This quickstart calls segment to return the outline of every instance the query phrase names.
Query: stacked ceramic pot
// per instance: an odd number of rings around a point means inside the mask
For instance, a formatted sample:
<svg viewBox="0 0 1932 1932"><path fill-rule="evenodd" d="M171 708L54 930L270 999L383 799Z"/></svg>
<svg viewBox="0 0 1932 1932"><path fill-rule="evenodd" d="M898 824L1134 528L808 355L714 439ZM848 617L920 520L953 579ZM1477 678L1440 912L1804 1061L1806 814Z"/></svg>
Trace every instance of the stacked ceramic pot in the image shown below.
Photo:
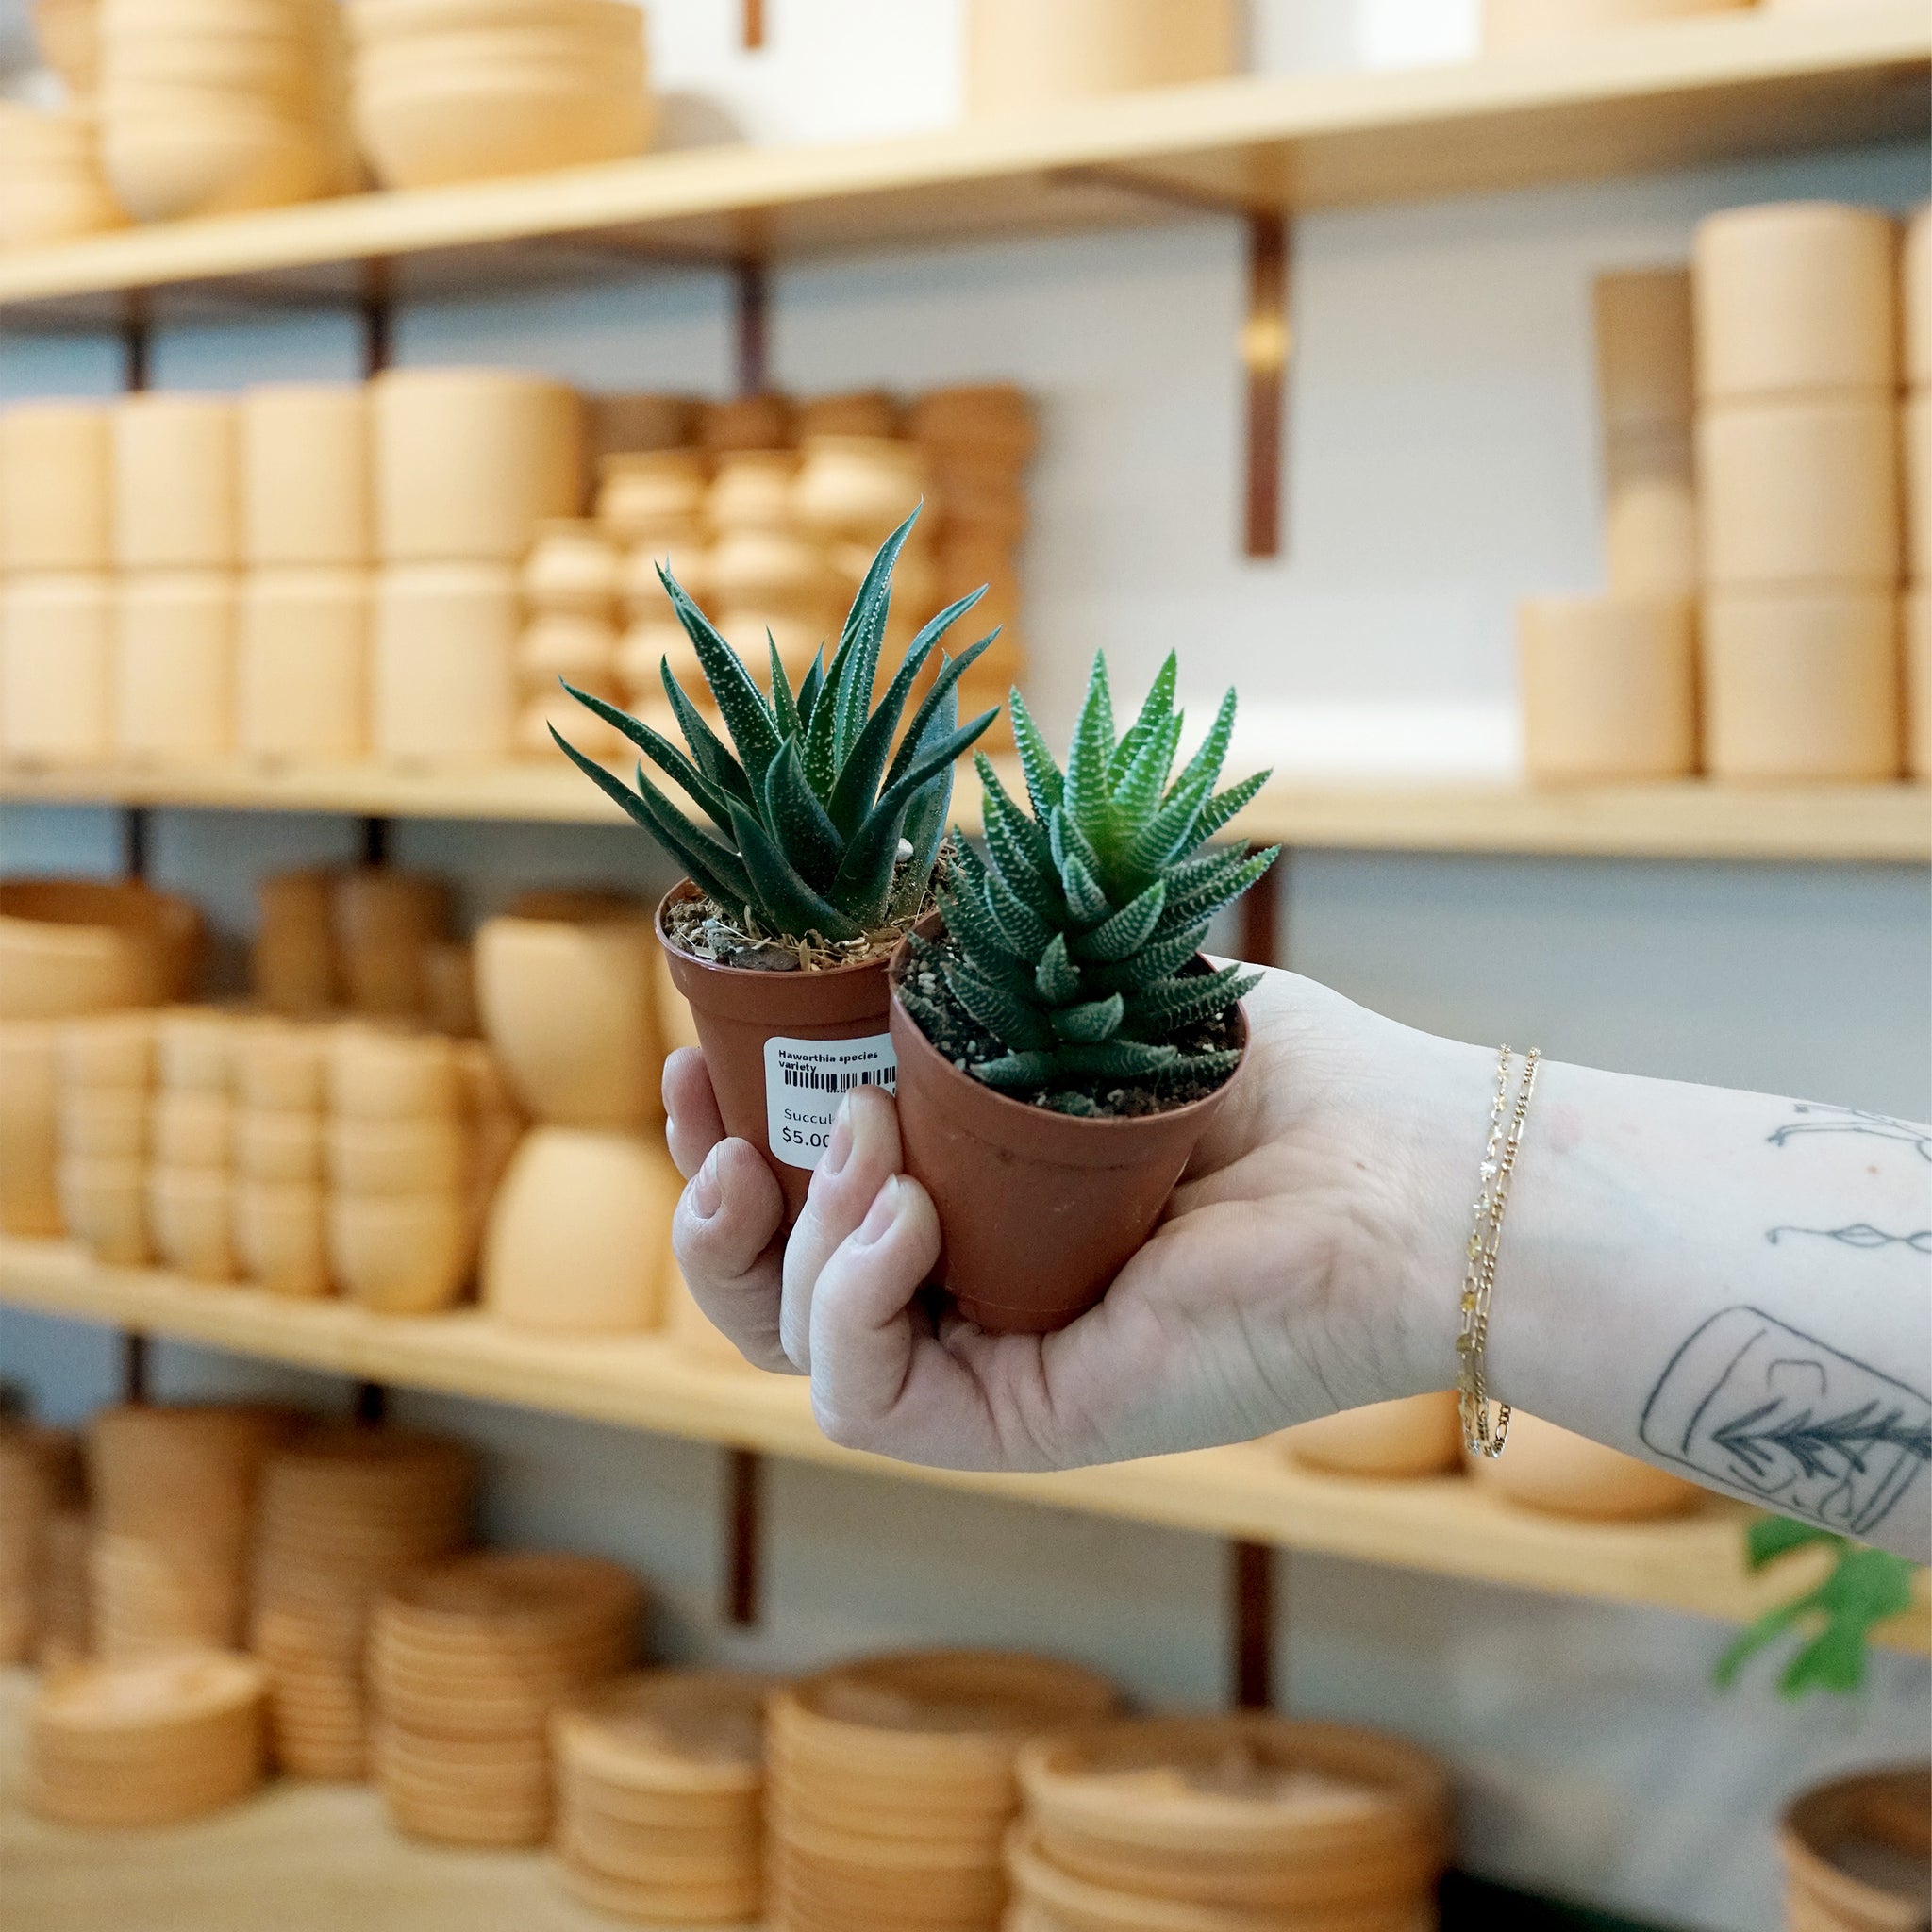
<svg viewBox="0 0 1932 1932"><path fill-rule="evenodd" d="M54 401L17 405L0 414L0 746L8 760L31 764L83 763L108 755L111 742L113 510L111 411L105 406L86 402Z"/></svg>
<svg viewBox="0 0 1932 1932"><path fill-rule="evenodd" d="M1518 635L1525 767L1539 782L1597 782L1684 776L1696 768L1695 622L1697 517L1692 448L1693 392L1690 276L1669 268L1600 275L1594 292L1598 384L1605 455L1605 543L1608 594L1536 598L1520 607Z"/></svg>
<svg viewBox="0 0 1932 1932"><path fill-rule="evenodd" d="M1274 1927L1307 1924L1343 1932L1420 1932L1436 1924L1434 1890L1449 1853L1449 1793L1442 1769L1415 1746L1370 1732L1245 1713L1220 1717L1127 1722L1098 1725L1028 1744L1018 1759L1026 1814L1009 1839L1008 1857L1020 1924L1044 1925Z"/></svg>
<svg viewBox="0 0 1932 1932"><path fill-rule="evenodd" d="M501 759L513 749L517 706L516 653L522 608L519 571L543 521L576 514L583 469L581 409L574 391L536 375L475 369L391 370L371 383L377 575L372 668L373 745L379 758L402 763L461 764Z"/></svg>
<svg viewBox="0 0 1932 1932"><path fill-rule="evenodd" d="M125 221L107 184L101 164L96 116L90 108L34 108L12 103L0 104L0 249L33 247L118 227Z"/></svg>
<svg viewBox="0 0 1932 1932"><path fill-rule="evenodd" d="M1456 1392L1442 1391L1397 1401L1369 1405L1324 1417L1284 1431L1278 1440L1297 1462L1324 1473L1383 1478L1413 1478L1443 1474L1460 1468L1463 1444Z"/></svg>
<svg viewBox="0 0 1932 1932"><path fill-rule="evenodd" d="M98 1261L138 1266L152 1259L146 1192L156 1025L152 1015L139 1009L65 1023L59 1036L58 1194L65 1227Z"/></svg>
<svg viewBox="0 0 1932 1932"><path fill-rule="evenodd" d="M795 523L820 546L829 579L816 615L820 636L836 631L838 616L851 604L882 541L931 495L923 452L899 435L895 420L875 433L801 427L801 460L791 494ZM935 543L937 511L922 516L903 546L895 570L887 649L901 649L937 607ZM787 658L794 681L810 663L810 653ZM713 569L729 565L729 554L722 543ZM812 404L801 412L801 425L811 423Z"/></svg>
<svg viewBox="0 0 1932 1932"><path fill-rule="evenodd" d="M564 691L560 680L620 708L625 694L617 677L620 555L605 526L592 520L561 519L543 522L523 569L524 622L516 657L521 699L516 726L516 748L525 755L556 758L552 728L561 730L575 747L593 757L608 759L623 751L623 740Z"/></svg>
<svg viewBox="0 0 1932 1932"><path fill-rule="evenodd" d="M482 1256L482 1296L492 1315L518 1327L558 1331L624 1331L656 1326L664 1308L671 1217L682 1185L662 1142L660 1082L664 1048L658 1018L657 942L648 906L613 895L533 893L480 930L477 941L479 991L488 1038L524 1110L537 1124L519 1143L492 1204Z"/></svg>
<svg viewBox="0 0 1932 1932"><path fill-rule="evenodd" d="M1694 265L1703 574L1702 628L1706 766L1714 776L1754 780L1865 780L1895 777L1901 768L1899 600L1901 567L1897 234L1889 213L1825 202L1740 208L1707 218L1697 230Z"/></svg>
<svg viewBox="0 0 1932 1932"><path fill-rule="evenodd" d="M327 1209L329 1274L344 1294L374 1312L422 1315L447 1307L469 1279L473 1251L465 1111L455 1044L445 1036L345 1024L333 1031L328 1053Z"/></svg>
<svg viewBox="0 0 1932 1932"><path fill-rule="evenodd" d="M1235 0L971 0L966 13L966 94L968 112L976 116L1051 109L1066 103L1141 88L1182 85L1224 77L1237 70L1241 45L1241 15Z"/></svg>
<svg viewBox="0 0 1932 1932"><path fill-rule="evenodd" d="M99 0L32 0L32 25L35 46L44 66L60 79L71 101L90 102L97 92L99 77Z"/></svg>
<svg viewBox="0 0 1932 1932"><path fill-rule="evenodd" d="M458 1444L391 1429L344 1427L317 1430L270 1459L261 1476L250 1646L269 1670L275 1754L284 1770L300 1776L351 1780L365 1775L370 1719L365 1663L371 1610L384 1589L423 1564L442 1560L467 1542L475 1480L474 1457Z"/></svg>
<svg viewBox="0 0 1932 1932"><path fill-rule="evenodd" d="M0 882L0 1230L22 1236L58 1236L65 1226L58 1188L60 1044L63 1024L72 1018L146 1007L187 994L199 969L203 924L192 904L132 882L17 878ZM109 1076L116 1084L133 1084L125 1071Z"/></svg>
<svg viewBox="0 0 1932 1932"><path fill-rule="evenodd" d="M408 188L537 172L625 158L643 150L657 118L647 78L642 13L630 0L547 0L539 8L524 0L350 0L355 45L354 120L363 152L384 186Z"/></svg>
<svg viewBox="0 0 1932 1932"><path fill-rule="evenodd" d="M1906 655L1906 765L1910 776L1932 779L1932 204L1916 209L1907 227L1901 255L1906 389L1904 413L1907 578L1904 609Z"/></svg>
<svg viewBox="0 0 1932 1932"><path fill-rule="evenodd" d="M372 545L368 395L362 385L291 384L256 387L243 392L239 407L241 605L236 710L238 748L262 760L354 758L368 749L368 669Z"/></svg>
<svg viewBox="0 0 1932 1932"><path fill-rule="evenodd" d="M344 1003L355 1012L401 1019L426 1017L432 958L448 934L451 891L443 879L383 865L341 871L331 877L328 907L331 951Z"/></svg>
<svg viewBox="0 0 1932 1932"><path fill-rule="evenodd" d="M802 473L796 452L782 450L732 450L716 456L705 513L712 541L705 570L719 629L745 662L758 669L767 682L772 643L795 686L830 633L835 636L850 562L829 542L824 528L807 524L798 487Z"/></svg>
<svg viewBox="0 0 1932 1932"><path fill-rule="evenodd" d="M648 1673L623 1677L557 1711L551 1725L557 1800L556 1845L567 1889L591 1908L639 1923L741 1924L760 1917L763 1898L764 1706L775 1680L718 1671Z"/></svg>
<svg viewBox="0 0 1932 1932"><path fill-rule="evenodd" d="M1910 1766L1842 1777L1805 1791L1786 1810L1779 1834L1786 1881L1785 1932L1913 1932L1928 1921L1927 1868L1932 1857L1932 1767Z"/></svg>
<svg viewBox="0 0 1932 1932"><path fill-rule="evenodd" d="M234 1656L191 1655L132 1663L84 1665L47 1675L30 1706L26 1805L36 1815L56 1823L81 1827L148 1827L177 1823L235 1805L260 1784L264 1771L264 1674L255 1660Z"/></svg>
<svg viewBox="0 0 1932 1932"><path fill-rule="evenodd" d="M68 1433L0 1418L0 1663L21 1663L40 1655L44 1642L49 1578L50 1527L58 1512L78 1499L81 1481L77 1441Z"/></svg>
<svg viewBox="0 0 1932 1932"><path fill-rule="evenodd" d="M963 720L1003 703L1023 671L1023 642L1017 627L1020 604L1016 550L1027 525L1024 475L1038 438L1032 405L1023 391L1007 385L983 385L929 391L917 400L911 413L911 432L925 456L936 495L940 547L936 604L946 605L984 585L988 592L967 621L960 641L975 640L998 626L1002 635L959 681L959 712ZM1011 742L1011 727L1004 709L980 747L991 750Z"/></svg>
<svg viewBox="0 0 1932 1932"><path fill-rule="evenodd" d="M1470 1475L1505 1502L1550 1515L1600 1520L1641 1520L1682 1514L1707 1502L1707 1492L1663 1470L1517 1410L1512 1413L1507 1456L1493 1458L1468 1457Z"/></svg>
<svg viewBox="0 0 1932 1932"><path fill-rule="evenodd" d="M238 604L239 513L237 413L232 398L179 392L145 392L124 398L113 412L113 529L117 581L113 684L114 748L125 756L163 761L201 761L225 754L234 744L235 632Z"/></svg>
<svg viewBox="0 0 1932 1932"><path fill-rule="evenodd" d="M157 1028L157 1083L150 1129L150 1163L147 1175L148 1221L155 1251L161 1263L196 1280L227 1281L236 1275L233 1212L235 1053L242 1022L238 1015L214 1008L181 1008L161 1014Z"/></svg>
<svg viewBox="0 0 1932 1932"><path fill-rule="evenodd" d="M88 1467L96 1524L91 1564L96 1652L106 1659L142 1658L185 1650L239 1648L246 1631L254 1507L263 1463L296 1426L288 1412L262 1406L127 1406L97 1414L89 1430Z"/></svg>
<svg viewBox="0 0 1932 1932"><path fill-rule="evenodd" d="M256 1001L268 1011L293 1017L324 1014L341 1002L342 974L335 942L333 903L337 871L317 868L273 874L262 879L258 889L258 922L250 947L251 991Z"/></svg>
<svg viewBox="0 0 1932 1932"><path fill-rule="evenodd" d="M153 221L285 204L340 192L350 185L345 117L345 58L337 7L321 0L99 0L101 140L107 172L118 200L139 221Z"/></svg>
<svg viewBox="0 0 1932 1932"><path fill-rule="evenodd" d="M590 1687L623 1673L638 1657L645 1592L630 1574L595 1558L530 1553L483 1553L421 1572L389 1591L375 1610L369 1654L378 1720L373 1766L393 1824L410 1835L457 1842L507 1845L542 1843L551 1833L553 1800L548 1734L552 1714Z"/></svg>
<svg viewBox="0 0 1932 1932"><path fill-rule="evenodd" d="M960 1652L887 1657L841 1666L776 1694L771 1702L768 1741L769 1892L772 1922L790 1932L863 1924L874 1932L969 1932L999 1926L1007 1890L1000 1848L1019 1803L1013 1763L1027 1735L1097 1721L1114 1707L1112 1687L1076 1667L1024 1656Z"/></svg>
<svg viewBox="0 0 1932 1932"><path fill-rule="evenodd" d="M239 1272L274 1293L305 1298L329 1293L325 1177L327 1031L322 1024L260 1018L250 1022L238 1045L236 1088L234 1225Z"/></svg>
<svg viewBox="0 0 1932 1932"><path fill-rule="evenodd" d="M601 463L597 512L600 524L625 554L620 585L628 623L617 652L616 666L627 708L658 730L676 732L676 721L661 681L660 668L665 661L692 701L709 707L709 692L699 673L695 653L675 613L658 572L661 565L703 608L711 604L706 512L711 459L703 449L674 447L609 455Z"/></svg>
<svg viewBox="0 0 1932 1932"><path fill-rule="evenodd" d="M90 1557L93 1534L92 1515L82 1493L56 1501L44 1523L35 1662L44 1671L53 1672L88 1659L93 1655L92 1601Z"/></svg>
<svg viewBox="0 0 1932 1932"><path fill-rule="evenodd" d="M1614 28L1647 25L1702 14L1730 11L1754 4L1756 0L1484 0L1484 51L1494 53L1543 46Z"/></svg>

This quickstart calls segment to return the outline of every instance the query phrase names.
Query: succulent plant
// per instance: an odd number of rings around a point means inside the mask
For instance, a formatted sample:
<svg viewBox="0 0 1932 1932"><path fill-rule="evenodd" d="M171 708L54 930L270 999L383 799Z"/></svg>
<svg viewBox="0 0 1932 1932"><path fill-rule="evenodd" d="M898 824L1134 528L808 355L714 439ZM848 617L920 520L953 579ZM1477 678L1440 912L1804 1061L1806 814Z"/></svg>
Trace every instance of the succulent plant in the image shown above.
<svg viewBox="0 0 1932 1932"><path fill-rule="evenodd" d="M1213 789L1232 734L1237 696L1230 689L1204 742L1170 783L1184 720L1174 708L1177 660L1168 657L1133 726L1117 739L1104 658L1096 657L1063 774L1017 691L1008 702L1032 815L1012 799L983 755L985 859L959 841L959 862L938 891L948 931L941 945L914 941L924 960L937 960L951 997L1000 1050L967 1066L991 1087L1074 1114L1100 1111L1094 1094L1124 1083L1167 1087L1223 1079L1240 1058L1236 1049L1200 1046L1201 1029L1239 1000L1259 978L1236 964L1207 972L1191 967L1211 918L1260 877L1280 849L1201 851L1266 783L1266 771L1216 794ZM943 1040L952 1029L929 994L902 983L900 995L927 1036Z"/></svg>
<svg viewBox="0 0 1932 1932"><path fill-rule="evenodd" d="M953 762L992 723L996 708L958 726L956 688L959 675L993 640L990 635L955 658L941 651L939 675L901 735L900 725L913 685L947 630L978 602L983 590L949 605L918 632L883 695L874 702L894 565L918 510L879 549L858 592L828 666L822 649L794 691L770 638L770 697L668 571L658 572L731 739L728 750L663 661L660 677L689 750L597 697L565 683L573 697L618 731L687 793L716 830L707 829L672 802L638 763L634 789L552 731L563 752L683 866L694 883L754 938L847 943L902 926L920 915L945 829Z"/></svg>

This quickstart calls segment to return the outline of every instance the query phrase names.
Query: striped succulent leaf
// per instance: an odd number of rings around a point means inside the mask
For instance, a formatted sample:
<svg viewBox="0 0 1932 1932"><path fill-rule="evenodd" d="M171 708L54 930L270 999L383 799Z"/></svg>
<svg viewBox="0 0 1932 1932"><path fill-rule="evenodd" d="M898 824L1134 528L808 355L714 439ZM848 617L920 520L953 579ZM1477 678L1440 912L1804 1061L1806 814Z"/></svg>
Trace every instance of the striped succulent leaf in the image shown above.
<svg viewBox="0 0 1932 1932"><path fill-rule="evenodd" d="M875 692L894 566L918 510L880 548L858 593L829 664L821 651L794 691L772 644L769 696L670 573L658 571L728 734L729 745L714 732L664 660L659 675L686 742L683 749L634 717L565 682L571 695L621 734L696 807L708 827L678 807L639 763L630 786L552 731L565 755L676 859L701 890L755 935L793 941L848 941L909 923L925 900L945 827L954 762L991 724L996 709L959 724L956 686L962 673L993 641L994 631L954 658L940 648L942 636L984 596L983 589L940 611L915 637L882 695ZM906 715L913 686L937 652L939 675L908 721Z"/></svg>
<svg viewBox="0 0 1932 1932"><path fill-rule="evenodd" d="M1096 1110L1088 1091L1096 1080L1172 1082L1182 1078L1218 1078L1233 1068L1233 1052L1186 1052L1177 1040L1235 1004L1259 978L1235 965L1206 973L1187 970L1213 917L1264 874L1280 848L1205 847L1265 783L1265 772L1217 793L1213 789L1233 731L1236 694L1229 691L1204 742L1176 776L1173 773L1184 720L1174 708L1177 661L1170 655L1131 727L1116 735L1104 658L1096 657L1064 771L1057 766L1018 692L1008 699L1031 813L1010 796L983 755L976 761L985 792L985 858L960 841L961 862L939 893L948 936L933 953L956 1001L1004 1050L971 1069L986 1084L1077 1113ZM940 1018L901 989L915 1018L933 1031Z"/></svg>

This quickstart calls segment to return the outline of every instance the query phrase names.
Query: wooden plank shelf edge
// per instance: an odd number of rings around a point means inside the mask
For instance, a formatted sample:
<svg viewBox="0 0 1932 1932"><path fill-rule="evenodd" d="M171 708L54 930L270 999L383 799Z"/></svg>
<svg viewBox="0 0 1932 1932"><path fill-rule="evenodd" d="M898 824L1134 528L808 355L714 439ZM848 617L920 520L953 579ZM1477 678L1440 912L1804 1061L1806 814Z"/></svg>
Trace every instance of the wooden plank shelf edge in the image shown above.
<svg viewBox="0 0 1932 1932"><path fill-rule="evenodd" d="M1270 785L1235 826L1250 839L1307 848L1511 853L1529 855L1914 864L1932 863L1932 791L1920 784L1868 784L1757 787L1694 781L1543 789L1522 785L1283 781ZM406 771L373 763L269 769L238 763L168 769L121 766L0 770L0 801L242 810L329 812L367 817L475 819L610 824L624 823L615 808L559 759L472 768ZM969 833L978 830L977 780L962 768L956 794L955 820ZM1003 774L1017 786L1018 772L1003 759Z"/></svg>
<svg viewBox="0 0 1932 1932"><path fill-rule="evenodd" d="M1654 1607L1726 1621L1744 1621L1816 1578L1817 1567L1795 1558L1781 1574L1752 1578L1743 1569L1743 1507L1717 1501L1687 1518L1635 1524L1576 1523L1511 1509L1476 1486L1456 1477L1397 1482L1357 1481L1301 1470L1267 1441L1070 1472L1014 1476L918 1468L838 1447L820 1434L801 1382L693 1361L659 1336L559 1339L510 1331L473 1309L429 1318L382 1318L341 1301L291 1302L251 1288L198 1285L158 1271L99 1266L68 1243L0 1240L0 1306L168 1337L341 1375L527 1407L910 1481L1546 1592ZM1923 1572L1915 1609L1884 1631L1884 1641L1913 1652L1932 1652L1932 1614Z"/></svg>

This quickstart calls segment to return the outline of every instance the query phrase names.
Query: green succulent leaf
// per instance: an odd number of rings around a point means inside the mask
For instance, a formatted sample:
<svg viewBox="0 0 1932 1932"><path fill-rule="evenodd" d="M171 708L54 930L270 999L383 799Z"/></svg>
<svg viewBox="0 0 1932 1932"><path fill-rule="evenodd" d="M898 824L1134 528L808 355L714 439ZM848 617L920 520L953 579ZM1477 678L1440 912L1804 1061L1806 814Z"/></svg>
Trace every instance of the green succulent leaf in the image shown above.
<svg viewBox="0 0 1932 1932"><path fill-rule="evenodd" d="M957 717L957 688L961 675L982 655L998 634L994 631L956 657L942 656L940 673L906 729L886 777L888 785L898 781L920 747L933 739L935 722L943 708L948 721ZM953 728L949 723L942 729Z"/></svg>
<svg viewBox="0 0 1932 1932"><path fill-rule="evenodd" d="M1234 819L1261 791L1272 775L1272 770L1264 770L1212 796L1202 808L1193 826L1193 840L1204 843Z"/></svg>
<svg viewBox="0 0 1932 1932"><path fill-rule="evenodd" d="M863 937L864 927L809 884L797 871L776 841L750 810L734 803L733 817L740 851L753 889L752 904L774 922L777 933L798 937L815 934L829 941L852 941Z"/></svg>
<svg viewBox="0 0 1932 1932"><path fill-rule="evenodd" d="M816 891L824 891L838 873L845 854L845 841L807 781L795 738L787 738L766 772L763 821L798 875Z"/></svg>
<svg viewBox="0 0 1932 1932"><path fill-rule="evenodd" d="M1010 948L1023 958L1037 958L1055 935L1051 913L1043 913L1034 902L1021 898L997 872L988 874L986 883L990 912Z"/></svg>
<svg viewBox="0 0 1932 1932"><path fill-rule="evenodd" d="M1109 761L1108 781L1116 787L1137 757L1157 724L1170 717L1177 684L1177 654L1171 651L1158 673L1133 725L1121 739Z"/></svg>
<svg viewBox="0 0 1932 1932"><path fill-rule="evenodd" d="M730 830L725 797L677 747L637 718L559 678L560 683L573 698L628 740L686 791L722 831Z"/></svg>
<svg viewBox="0 0 1932 1932"><path fill-rule="evenodd" d="M757 784L778 749L779 735L772 710L738 654L702 613L669 571L660 565L658 572L681 625L691 642L748 780Z"/></svg>
<svg viewBox="0 0 1932 1932"><path fill-rule="evenodd" d="M842 766L857 741L872 708L876 671L889 618L891 573L921 511L921 505L886 540L866 573L847 618L831 678L836 694L835 762Z"/></svg>
<svg viewBox="0 0 1932 1932"><path fill-rule="evenodd" d="M1178 868L1169 878L1168 905L1157 928L1157 937L1208 916L1244 892L1273 863L1279 851L1279 846L1247 856L1238 852L1208 857Z"/></svg>
<svg viewBox="0 0 1932 1932"><path fill-rule="evenodd" d="M1229 965L1215 972L1159 981L1135 995L1126 1005L1127 1029L1138 1038L1151 1031L1170 1032L1195 1020L1210 1017L1241 998L1260 981L1260 974L1245 971L1239 965Z"/></svg>
<svg viewBox="0 0 1932 1932"><path fill-rule="evenodd" d="M1067 762L1062 814L1096 844L1105 841L1111 821L1108 767L1114 749L1112 719L1104 658L1096 655L1088 691L1076 722Z"/></svg>
<svg viewBox="0 0 1932 1932"><path fill-rule="evenodd" d="M1179 715L1157 722L1127 769L1118 776L1112 794L1111 805L1115 824L1138 828L1148 822L1158 809L1184 722Z"/></svg>
<svg viewBox="0 0 1932 1932"><path fill-rule="evenodd" d="M718 738L672 672L668 658L660 660L660 680L696 764L720 792L749 804L754 794L742 767Z"/></svg>
<svg viewBox="0 0 1932 1932"><path fill-rule="evenodd" d="M1079 999L1082 990L1081 974L1069 956L1065 934L1055 933L1035 970L1035 982L1039 997L1050 1007L1065 1007Z"/></svg>
<svg viewBox="0 0 1932 1932"><path fill-rule="evenodd" d="M774 724L781 741L799 739L802 735L802 722L797 704L774 637L768 627L767 634L770 678L770 703Z"/></svg>
<svg viewBox="0 0 1932 1932"><path fill-rule="evenodd" d="M824 649L822 644L800 684L794 702L800 726L808 726L824 677Z"/></svg>
<svg viewBox="0 0 1932 1932"><path fill-rule="evenodd" d="M981 976L955 961L947 961L944 974L950 990L966 1011L1007 1047L1024 1050L1043 1048L1054 1038L1048 1022L1007 988Z"/></svg>
<svg viewBox="0 0 1932 1932"><path fill-rule="evenodd" d="M1017 748L1035 819L1041 823L1064 802L1064 779L1021 695L1017 691L1009 693L1008 708Z"/></svg>
<svg viewBox="0 0 1932 1932"><path fill-rule="evenodd" d="M998 1058L972 1066L969 1071L985 1084L1003 1091L1022 1091L1041 1087L1055 1079L1060 1071L1060 1058L1052 1052L1036 1050L1008 1054Z"/></svg>
<svg viewBox="0 0 1932 1932"><path fill-rule="evenodd" d="M1231 688L1224 696L1213 725L1191 759L1170 788L1167 796L1172 797L1179 791L1205 778L1210 791L1231 742L1237 707L1237 694Z"/></svg>
<svg viewBox="0 0 1932 1932"><path fill-rule="evenodd" d="M982 787L982 815L989 831L989 843L996 834L1008 858L1003 858L1001 863L1015 865L1047 882L1055 879L1057 862L1047 832L1011 798L991 760L982 753L974 754L974 766Z"/></svg>
<svg viewBox="0 0 1932 1932"><path fill-rule="evenodd" d="M1131 902L1090 932L1076 937L1073 943L1074 956L1082 962L1110 963L1125 959L1144 947L1153 935L1166 905L1166 882L1158 879Z"/></svg>
<svg viewBox="0 0 1932 1932"><path fill-rule="evenodd" d="M1108 1040L1120 1029L1124 1015L1124 1002L1118 993L1105 999L1071 1006L1059 1006L1050 1012L1049 1019L1055 1033L1064 1041L1091 1044Z"/></svg>
<svg viewBox="0 0 1932 1932"><path fill-rule="evenodd" d="M1094 926L1109 918L1113 909L1104 891L1076 853L1068 852L1061 862L1061 882L1073 918L1083 927Z"/></svg>
<svg viewBox="0 0 1932 1932"><path fill-rule="evenodd" d="M1075 1075L1114 1079L1135 1079L1156 1074L1172 1066L1179 1056L1174 1045L1155 1045L1115 1039L1093 1044L1063 1042L1058 1056L1065 1071Z"/></svg>
<svg viewBox="0 0 1932 1932"><path fill-rule="evenodd" d="M937 902L949 931L958 935L970 957L983 966L996 961L1018 960L1028 955L1008 939L988 908L984 882L962 880L953 887L940 889Z"/></svg>

